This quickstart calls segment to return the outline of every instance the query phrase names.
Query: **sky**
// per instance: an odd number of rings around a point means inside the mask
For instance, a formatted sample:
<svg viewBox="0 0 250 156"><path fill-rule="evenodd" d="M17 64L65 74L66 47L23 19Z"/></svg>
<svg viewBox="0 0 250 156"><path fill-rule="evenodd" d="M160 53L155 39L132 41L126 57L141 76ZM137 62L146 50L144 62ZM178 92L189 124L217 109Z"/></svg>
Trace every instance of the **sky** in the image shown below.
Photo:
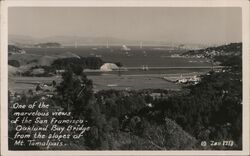
<svg viewBox="0 0 250 156"><path fill-rule="evenodd" d="M160 41L172 43L187 43L210 44L237 42L242 42L242 29L241 8L230 8L220 7L210 8L200 7L196 8L192 7L125 7L54 7L15 7L9 9L8 26L9 34L14 35L22 35L37 38L44 38L54 36L70 36L93 37L112 37L121 39L147 41Z"/></svg>

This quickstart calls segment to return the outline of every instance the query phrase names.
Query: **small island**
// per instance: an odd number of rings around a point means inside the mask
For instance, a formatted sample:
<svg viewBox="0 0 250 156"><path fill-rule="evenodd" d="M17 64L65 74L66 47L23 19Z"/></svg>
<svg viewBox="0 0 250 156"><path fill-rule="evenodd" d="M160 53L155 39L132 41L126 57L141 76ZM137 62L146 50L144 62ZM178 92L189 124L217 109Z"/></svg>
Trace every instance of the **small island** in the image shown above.
<svg viewBox="0 0 250 156"><path fill-rule="evenodd" d="M35 44L34 46L38 48L60 48L61 46L61 44L56 42L46 42L48 43L43 43Z"/></svg>

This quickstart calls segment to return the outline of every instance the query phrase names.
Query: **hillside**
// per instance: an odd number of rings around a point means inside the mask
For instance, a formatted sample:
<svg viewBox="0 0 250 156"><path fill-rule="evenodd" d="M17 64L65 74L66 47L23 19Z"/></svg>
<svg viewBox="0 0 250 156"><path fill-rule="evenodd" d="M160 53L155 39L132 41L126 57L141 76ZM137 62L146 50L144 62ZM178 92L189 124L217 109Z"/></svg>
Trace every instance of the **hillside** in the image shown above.
<svg viewBox="0 0 250 156"><path fill-rule="evenodd" d="M45 65L49 66L55 60L61 58L79 58L79 56L69 52L64 52L66 53L62 53L59 55L45 55L31 54L27 53L20 55L19 53L15 53L9 56L8 60L16 60L20 63L21 67L23 65L31 64L36 65L46 66Z"/></svg>
<svg viewBox="0 0 250 156"><path fill-rule="evenodd" d="M20 72L18 68L14 67L15 66L8 65L8 75L11 76L15 75L19 72Z"/></svg>
<svg viewBox="0 0 250 156"><path fill-rule="evenodd" d="M17 60L19 62L21 66L30 64L39 65L50 65L51 61L55 60L57 58L55 57L49 56L45 56L34 54L21 54L23 55L18 54L14 54L8 57L9 60Z"/></svg>
<svg viewBox="0 0 250 156"><path fill-rule="evenodd" d="M207 58L214 58L216 56L230 56L234 55L236 56L241 55L242 51L242 43L230 43L230 44L218 46L216 47L210 47L205 49L195 50L191 50L186 52L180 55L187 57Z"/></svg>
<svg viewBox="0 0 250 156"><path fill-rule="evenodd" d="M174 150L183 149L187 150L194 149L195 146L197 142L197 140L186 132L178 125L173 121L167 118L166 117L165 121L165 123L161 125L157 125L153 124L153 125L148 124L145 129L145 130L141 135L137 135L126 132L119 132L118 134L112 133L108 134L107 137L112 143L110 144L112 150L126 149L127 150Z"/></svg>
<svg viewBox="0 0 250 156"><path fill-rule="evenodd" d="M8 53L12 54L15 53L22 54L26 53L24 50L14 45L8 45Z"/></svg>
<svg viewBox="0 0 250 156"><path fill-rule="evenodd" d="M69 52L64 52L66 53L62 53L59 55L42 55L26 53L21 54L19 53L11 53L8 58L9 70L9 75L16 75L17 71L23 74L29 72L33 73L32 72L35 68L46 67L50 66L54 61L58 59L75 58L79 59L80 57L74 54ZM50 72L52 71L47 71L47 70L45 71Z"/></svg>

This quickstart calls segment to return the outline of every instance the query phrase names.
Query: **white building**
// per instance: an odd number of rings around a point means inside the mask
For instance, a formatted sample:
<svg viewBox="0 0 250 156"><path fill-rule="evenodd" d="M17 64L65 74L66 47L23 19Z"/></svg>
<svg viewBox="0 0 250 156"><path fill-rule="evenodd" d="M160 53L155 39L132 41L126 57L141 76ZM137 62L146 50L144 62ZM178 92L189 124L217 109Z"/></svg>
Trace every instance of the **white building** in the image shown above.
<svg viewBox="0 0 250 156"><path fill-rule="evenodd" d="M125 45L122 45L122 46L121 50L124 51L129 51L132 50Z"/></svg>
<svg viewBox="0 0 250 156"><path fill-rule="evenodd" d="M116 70L120 69L119 68L116 64L112 63L107 63L103 64L100 68L100 71L106 72Z"/></svg>

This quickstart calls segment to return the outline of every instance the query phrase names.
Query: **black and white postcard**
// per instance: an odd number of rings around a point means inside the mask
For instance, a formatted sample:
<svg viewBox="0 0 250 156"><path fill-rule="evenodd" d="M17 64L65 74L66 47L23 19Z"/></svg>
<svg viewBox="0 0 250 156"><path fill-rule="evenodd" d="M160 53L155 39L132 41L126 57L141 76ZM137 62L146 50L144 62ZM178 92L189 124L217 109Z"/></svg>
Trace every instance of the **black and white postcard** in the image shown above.
<svg viewBox="0 0 250 156"><path fill-rule="evenodd" d="M249 1L166 1L91 1L18 1L10 0L1 2L1 128L1 150L3 155L140 155L209 155L249 155L249 150L249 8Z"/></svg>

